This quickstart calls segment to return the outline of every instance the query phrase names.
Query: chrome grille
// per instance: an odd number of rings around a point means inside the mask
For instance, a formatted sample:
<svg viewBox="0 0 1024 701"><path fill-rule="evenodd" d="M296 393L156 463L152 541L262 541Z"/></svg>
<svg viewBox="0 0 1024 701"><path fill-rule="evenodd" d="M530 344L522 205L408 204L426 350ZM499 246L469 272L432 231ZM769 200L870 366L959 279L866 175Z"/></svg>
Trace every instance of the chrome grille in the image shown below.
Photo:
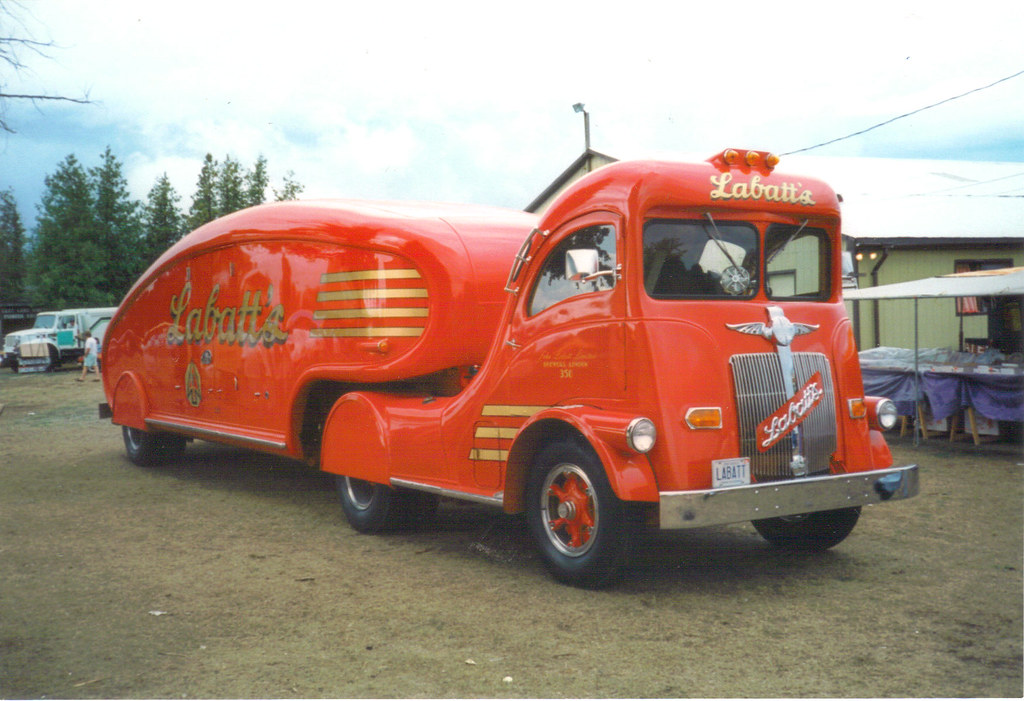
<svg viewBox="0 0 1024 701"><path fill-rule="evenodd" d="M756 431L758 424L788 401L778 353L758 353L733 356L730 360L736 394L740 432L740 455L750 456L752 477L757 481L772 481L792 479L790 465L793 455L791 440L783 439L763 453L758 450ZM834 392L829 362L823 353L793 353L797 389L817 372L821 373L825 395L800 426L803 442L803 452L810 474L829 470L829 458L836 448L836 421Z"/></svg>

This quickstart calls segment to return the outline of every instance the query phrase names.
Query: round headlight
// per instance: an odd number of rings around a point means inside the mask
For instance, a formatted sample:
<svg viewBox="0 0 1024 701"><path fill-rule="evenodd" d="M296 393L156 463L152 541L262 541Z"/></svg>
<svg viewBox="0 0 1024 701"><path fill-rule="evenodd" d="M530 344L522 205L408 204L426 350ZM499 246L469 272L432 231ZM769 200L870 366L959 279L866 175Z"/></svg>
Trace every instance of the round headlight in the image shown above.
<svg viewBox="0 0 1024 701"><path fill-rule="evenodd" d="M890 430L896 425L899 416L895 403L888 399L883 399L876 405L876 419L880 427L884 430Z"/></svg>
<svg viewBox="0 0 1024 701"><path fill-rule="evenodd" d="M626 435L627 443L631 449L642 454L649 452L654 446L657 436L656 428L654 424L650 419L644 418L635 418L628 426L626 430Z"/></svg>

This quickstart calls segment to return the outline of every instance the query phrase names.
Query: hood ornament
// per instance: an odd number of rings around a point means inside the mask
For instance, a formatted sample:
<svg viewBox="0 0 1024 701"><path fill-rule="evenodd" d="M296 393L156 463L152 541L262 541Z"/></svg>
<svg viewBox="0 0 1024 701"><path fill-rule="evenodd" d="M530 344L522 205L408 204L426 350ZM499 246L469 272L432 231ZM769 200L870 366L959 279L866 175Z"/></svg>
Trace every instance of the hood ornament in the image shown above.
<svg viewBox="0 0 1024 701"><path fill-rule="evenodd" d="M796 394L798 387L796 379L793 353L790 345L797 336L809 334L817 330L820 325L791 322L780 307L771 305L766 307L769 323L755 322L736 324L725 324L728 329L746 334L760 336L775 343L780 362L787 399L792 400ZM803 443L800 426L794 426L791 433L793 455L790 468L795 477L807 475L806 459L803 453Z"/></svg>
<svg viewBox="0 0 1024 701"><path fill-rule="evenodd" d="M791 322L785 315L782 309L777 306L768 306L766 309L770 323L753 322L738 324L726 324L727 328L742 333L761 336L767 340L774 340L779 347L788 347L796 336L808 334L818 329L819 325Z"/></svg>

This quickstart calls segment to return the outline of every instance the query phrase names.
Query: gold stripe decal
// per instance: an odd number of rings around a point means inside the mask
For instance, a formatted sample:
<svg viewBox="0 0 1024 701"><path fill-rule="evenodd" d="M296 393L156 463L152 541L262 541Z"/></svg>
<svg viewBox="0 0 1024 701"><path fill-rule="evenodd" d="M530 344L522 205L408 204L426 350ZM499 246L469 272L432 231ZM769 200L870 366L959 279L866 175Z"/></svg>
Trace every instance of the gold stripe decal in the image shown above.
<svg viewBox="0 0 1024 701"><path fill-rule="evenodd" d="M381 267L369 269L331 271L321 274L313 317L317 327L310 330L310 338L416 338L423 335L429 318L428 290L420 272L412 267ZM401 264L400 259L388 257L390 265ZM385 258L378 258L383 265Z"/></svg>
<svg viewBox="0 0 1024 701"><path fill-rule="evenodd" d="M412 327L383 327L379 328L369 327L356 327L354 328L334 328L310 329L310 336L317 338L378 337L417 337L422 335L424 329Z"/></svg>
<svg viewBox="0 0 1024 701"><path fill-rule="evenodd" d="M317 302L377 299L393 299L397 298L416 299L424 299L428 297L427 289L422 288L390 288L386 289L341 290L318 292Z"/></svg>
<svg viewBox="0 0 1024 701"><path fill-rule="evenodd" d="M518 431L518 428L485 427L481 426L476 429L475 434L475 438L487 438L510 439L514 439Z"/></svg>
<svg viewBox="0 0 1024 701"><path fill-rule="evenodd" d="M477 449L475 448L471 450L470 456L470 460L476 460L507 461L509 454L509 450L497 450Z"/></svg>
<svg viewBox="0 0 1024 701"><path fill-rule="evenodd" d="M482 412L482 416L509 417L529 417L550 407L546 406L511 405L484 405Z"/></svg>
<svg viewBox="0 0 1024 701"><path fill-rule="evenodd" d="M421 275L414 269L385 269L381 270L371 270L324 273L321 278L321 284L344 282L374 280L415 279L420 279Z"/></svg>
<svg viewBox="0 0 1024 701"><path fill-rule="evenodd" d="M353 308L355 309L323 310L314 312L314 319L344 319L367 318L416 318L428 316L428 310L424 308Z"/></svg>

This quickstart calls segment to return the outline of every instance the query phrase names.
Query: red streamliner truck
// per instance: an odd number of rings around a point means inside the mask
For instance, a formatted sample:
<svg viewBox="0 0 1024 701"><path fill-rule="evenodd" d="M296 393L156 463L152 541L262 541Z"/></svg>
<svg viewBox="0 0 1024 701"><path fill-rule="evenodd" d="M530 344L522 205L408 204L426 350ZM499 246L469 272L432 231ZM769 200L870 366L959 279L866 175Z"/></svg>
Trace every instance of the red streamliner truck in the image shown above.
<svg viewBox="0 0 1024 701"><path fill-rule="evenodd" d="M648 161L615 163L593 172L568 188L542 217L497 208L421 203L335 201L278 203L249 209L206 224L177 243L155 262L129 292L107 328L102 371L107 399L100 413L122 427L128 458L141 465L174 458L191 439L205 439L295 458L335 475L343 509L353 528L372 533L433 512L440 497L469 500L524 515L547 568L562 582L598 586L621 570L639 528L682 529L749 520L775 546L828 549L850 534L864 505L913 497L918 491L917 465L895 467L882 433L897 418L890 400L864 396L855 340L841 297L840 215L837 194L816 179L777 173L775 155L731 148L700 164Z"/></svg>

